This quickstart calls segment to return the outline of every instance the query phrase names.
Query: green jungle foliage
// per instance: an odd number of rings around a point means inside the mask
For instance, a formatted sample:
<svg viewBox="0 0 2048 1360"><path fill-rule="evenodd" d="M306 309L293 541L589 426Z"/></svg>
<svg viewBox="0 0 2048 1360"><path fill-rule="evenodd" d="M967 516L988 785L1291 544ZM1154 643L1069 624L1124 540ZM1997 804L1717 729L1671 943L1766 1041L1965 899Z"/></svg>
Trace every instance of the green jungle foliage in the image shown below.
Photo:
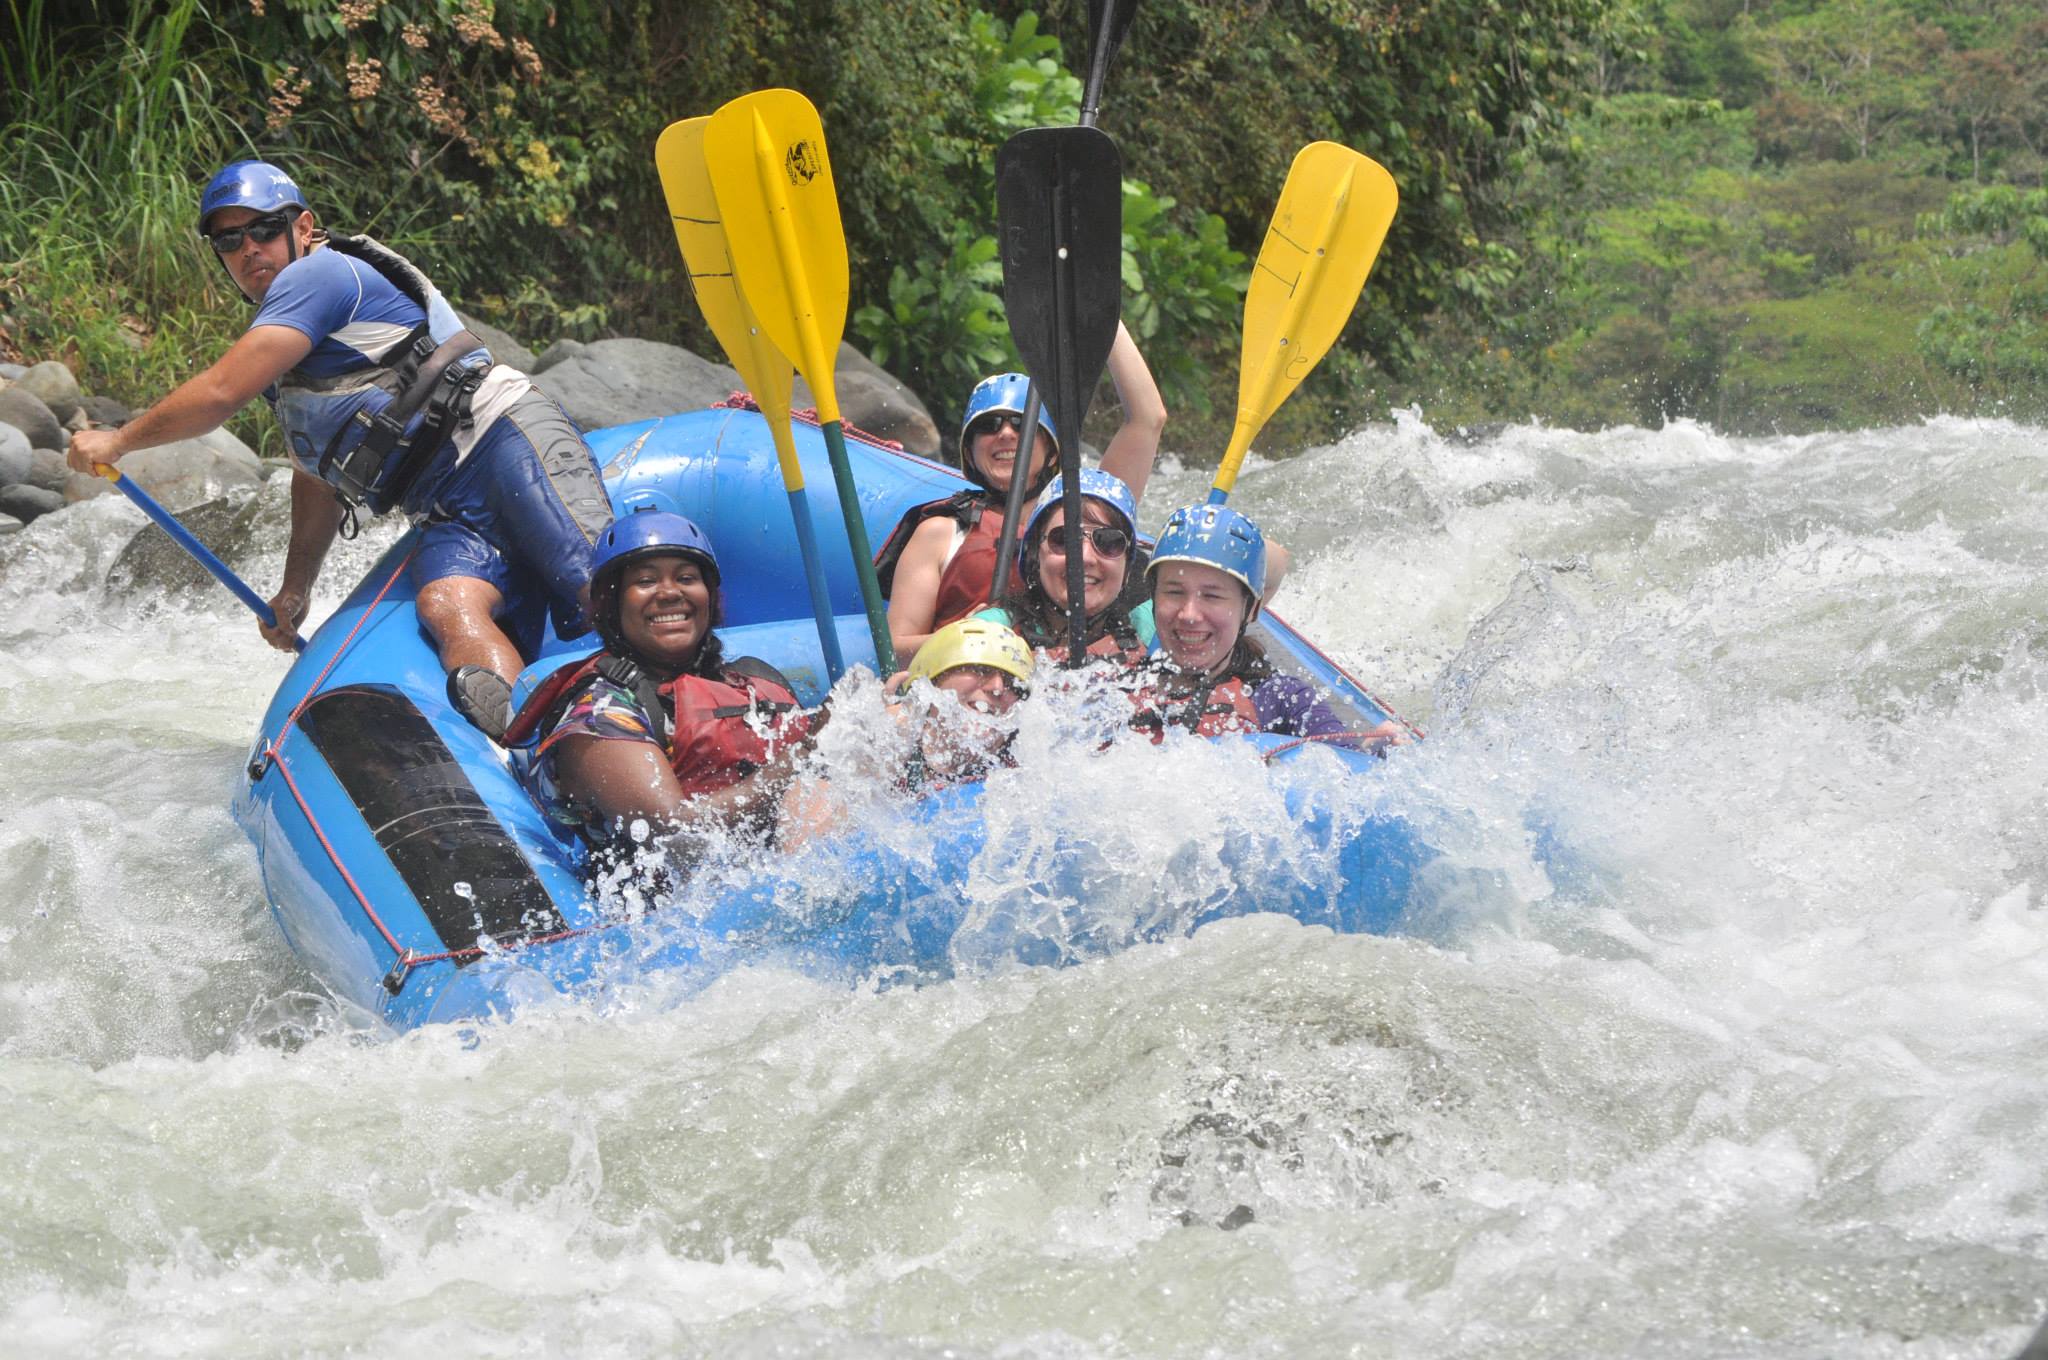
<svg viewBox="0 0 2048 1360"><path fill-rule="evenodd" d="M2048 418L2048 329L2043 326L2048 218L2040 189L2048 162L2048 10L2014 0L1645 0L1643 45L1602 70L1602 96L1572 121L1568 156L1534 162L1514 188L1532 217L1500 241L1524 262L1511 305L1487 313L1442 313L1429 328L1430 356L1384 392L1390 403L1417 403L1440 422L1540 418L1575 426L1694 417L1737 432L1897 423L1940 411Z"/></svg>
<svg viewBox="0 0 2048 1360"><path fill-rule="evenodd" d="M1438 424L1535 417L1579 426L1696 417L1736 431L1897 421L1938 410L2044 415L2043 172L2048 163L2048 14L2023 0L1142 0L1101 112L1125 156L1125 312L1168 392L1175 448L1214 451L1235 408L1237 315L1247 269L1294 150L1317 137L1347 142L1388 165L1403 206L1346 336L1261 440L1280 448L1412 403ZM0 14L0 355L68 358L93 389L145 402L217 355L246 319L243 305L191 229L196 188L218 163L256 153L289 163L330 223L372 232L422 259L457 304L539 346L561 336L648 335L714 352L689 297L650 160L659 129L755 87L792 84L817 102L828 129L854 275L850 336L914 385L946 424L976 376L1012 361L993 246L993 152L1015 129L1074 118L1088 46L1086 0L925 0L885 6L838 0L180 0L9 0Z"/></svg>
<svg viewBox="0 0 2048 1360"><path fill-rule="evenodd" d="M370 231L421 258L456 303L538 345L560 336L647 335L711 348L690 303L650 161L660 127L758 86L793 84L817 102L829 131L853 269L854 334L922 392L944 424L972 379L1010 356L991 254L993 150L1016 128L1073 117L1088 38L1082 0L1044 6L943 0L881 6L833 0L270 0L8 1L0 35L0 351L71 358L94 388L144 402L224 348L245 313L190 229L193 194L213 166L255 153L288 163L332 224ZM1145 0L1112 78L1103 121L1126 151L1126 312L1157 363L1185 445L1220 434L1234 405L1236 312L1246 268L1294 149L1317 136L1346 140L1386 162L1407 197L1372 290L1321 388L1348 396L1382 367L1417 363L1428 317L1500 296L1512 262L1494 238L1521 215L1508 184L1522 160L1557 136L1623 0L1439 0L1393 8L1358 0Z"/></svg>

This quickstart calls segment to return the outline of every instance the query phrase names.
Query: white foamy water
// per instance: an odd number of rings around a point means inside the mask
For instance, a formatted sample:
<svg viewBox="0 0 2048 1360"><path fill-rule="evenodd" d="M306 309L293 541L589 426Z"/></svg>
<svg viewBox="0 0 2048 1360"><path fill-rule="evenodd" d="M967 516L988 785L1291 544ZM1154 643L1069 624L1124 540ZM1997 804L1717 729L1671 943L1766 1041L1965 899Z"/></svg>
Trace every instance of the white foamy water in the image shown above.
<svg viewBox="0 0 2048 1360"><path fill-rule="evenodd" d="M1983 421L1778 440L1730 440L1693 426L1589 435L1524 427L1468 448L1406 420L1243 475L1234 498L1298 556L1280 610L1431 736L1387 763L1385 797L1466 811L1449 852L1472 871L1407 937L1345 937L1257 916L1058 972L995 968L925 988L841 988L757 967L689 995L614 993L491 1029L388 1035L342 1016L281 942L227 801L282 663L225 594L107 589L104 578L139 516L110 500L44 519L0 548L0 1353L137 1355L2010 1357L2048 1310L2048 695L2048 432ZM1143 819L1122 754L1073 764L1073 810L1007 793L1003 817ZM338 552L315 616L334 606L376 547ZM1147 497L1154 520L1206 479L1169 469ZM261 589L282 565L282 500L266 505ZM1189 824L1214 810L1195 790L1170 807ZM1251 768L1201 760L1192 784Z"/></svg>

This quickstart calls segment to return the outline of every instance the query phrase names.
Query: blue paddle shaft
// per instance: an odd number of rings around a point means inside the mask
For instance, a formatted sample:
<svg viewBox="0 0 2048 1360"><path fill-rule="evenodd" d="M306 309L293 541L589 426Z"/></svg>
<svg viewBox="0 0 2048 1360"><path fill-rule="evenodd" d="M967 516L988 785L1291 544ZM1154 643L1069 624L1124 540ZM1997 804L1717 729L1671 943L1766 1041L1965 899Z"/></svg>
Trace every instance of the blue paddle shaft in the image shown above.
<svg viewBox="0 0 2048 1360"><path fill-rule="evenodd" d="M1226 502L1229 493L1221 488L1212 486L1207 499L1207 504L1222 504Z"/></svg>
<svg viewBox="0 0 2048 1360"><path fill-rule="evenodd" d="M277 627L276 615L271 606L151 496L125 475L111 469L111 482L181 547L270 627ZM294 637L295 650L304 651L304 638Z"/></svg>
<svg viewBox="0 0 2048 1360"><path fill-rule="evenodd" d="M788 492L798 543L830 681L834 686L844 673L845 665L835 620L828 596L824 568L817 545L807 495L802 489Z"/></svg>

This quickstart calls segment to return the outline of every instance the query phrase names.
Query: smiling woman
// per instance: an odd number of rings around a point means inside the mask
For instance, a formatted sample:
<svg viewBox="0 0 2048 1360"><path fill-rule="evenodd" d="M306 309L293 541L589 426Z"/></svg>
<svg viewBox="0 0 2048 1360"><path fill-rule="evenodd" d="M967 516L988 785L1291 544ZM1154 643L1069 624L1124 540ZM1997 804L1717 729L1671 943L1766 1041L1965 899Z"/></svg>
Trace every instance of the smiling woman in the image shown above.
<svg viewBox="0 0 2048 1360"><path fill-rule="evenodd" d="M1141 548L1135 536L1136 500L1121 478L1096 469L1081 470L1082 529L1070 535L1064 523L1063 478L1056 477L1048 484L1027 520L1019 566L1024 589L1011 591L999 606L979 612L975 617L1011 626L1049 661L1064 662L1069 650L1065 562L1077 544L1083 560L1084 643L1089 658L1119 658L1127 665L1142 662L1153 641L1152 606L1147 599Z"/></svg>
<svg viewBox="0 0 2048 1360"><path fill-rule="evenodd" d="M971 393L954 459L975 488L911 509L877 554L877 574L889 605L889 627L898 658L907 662L937 629L968 615L1024 585L1014 570L1008 583L994 580L1007 494L1024 458L1023 421L1031 380L1023 373L1002 373L984 379ZM1101 456L1101 469L1118 478L1134 504L1150 476L1167 413L1151 373L1128 330L1120 323L1107 362L1125 417ZM1042 405L1024 473L1027 488L1036 494L1051 475L1058 455L1059 433Z"/></svg>
<svg viewBox="0 0 2048 1360"><path fill-rule="evenodd" d="M507 745L533 744L532 766L540 800L552 819L583 834L596 848L613 845L624 831L635 842L650 832L713 823L771 827L792 757L802 749L813 727L784 678L755 658L726 659L715 630L721 618L719 567L710 540L692 521L671 513L649 510L623 516L600 537L592 576L591 617L605 650L558 672L530 697L506 734Z"/></svg>
<svg viewBox="0 0 2048 1360"><path fill-rule="evenodd" d="M1404 740L1399 725L1390 721L1364 732L1350 730L1323 696L1301 678L1278 673L1259 644L1246 634L1274 585L1267 542L1254 521L1225 505L1203 504L1175 510L1159 537L1148 570L1158 653L1135 671L1133 725L1160 738L1170 726L1205 736L1258 731L1375 747Z"/></svg>

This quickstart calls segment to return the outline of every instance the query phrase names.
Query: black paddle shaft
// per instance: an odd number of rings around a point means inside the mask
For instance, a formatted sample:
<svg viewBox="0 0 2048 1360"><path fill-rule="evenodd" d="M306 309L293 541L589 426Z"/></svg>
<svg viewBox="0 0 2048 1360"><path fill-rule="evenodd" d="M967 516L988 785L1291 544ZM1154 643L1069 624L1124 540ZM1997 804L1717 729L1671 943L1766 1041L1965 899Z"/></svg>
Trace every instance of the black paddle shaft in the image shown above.
<svg viewBox="0 0 2048 1360"><path fill-rule="evenodd" d="M1012 482L1005 498L1005 509L991 596L1010 609L1013 617L1020 611L1020 601L1013 599L1009 584L1018 544L1017 532L1025 514L1024 503L1029 487L1028 469L1033 455L1043 398L1037 386L1030 383L1020 428L1018 458L1013 463Z"/></svg>
<svg viewBox="0 0 2048 1360"><path fill-rule="evenodd" d="M1096 126L1101 96L1108 69L1125 37L1135 13L1138 0L1090 0L1091 60L1078 124L1088 127ZM1019 474L1013 480L1006 502L992 594L1008 603L1010 572L1017 545L1015 537L1027 488L1027 479ZM1028 390L1020 442L1028 466L1030 449L1035 440L1038 413L1043 399L1035 383Z"/></svg>
<svg viewBox="0 0 2048 1360"><path fill-rule="evenodd" d="M1101 95L1108 69L1128 32L1138 0L1091 0L1090 7L1092 41L1090 67L1085 87L1080 119L1081 126L1096 125Z"/></svg>
<svg viewBox="0 0 2048 1360"><path fill-rule="evenodd" d="M1113 139L1096 128L1032 128L1013 135L998 152L996 170L1006 310L1013 340L1034 383L1049 402L1059 438L1064 520L1071 549L1066 553L1071 666L1080 664L1086 620L1080 547L1080 436L1090 402L1115 339L1121 305L1121 159ZM1027 474L1032 430L1024 430L1015 476Z"/></svg>

